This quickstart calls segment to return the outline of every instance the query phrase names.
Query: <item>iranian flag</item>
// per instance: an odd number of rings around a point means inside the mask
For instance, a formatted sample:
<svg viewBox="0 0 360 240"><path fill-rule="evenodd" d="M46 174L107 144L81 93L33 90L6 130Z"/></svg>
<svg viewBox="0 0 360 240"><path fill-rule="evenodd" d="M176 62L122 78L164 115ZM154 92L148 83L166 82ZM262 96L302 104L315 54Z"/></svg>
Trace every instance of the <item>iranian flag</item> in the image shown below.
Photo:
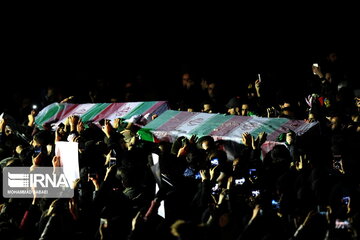
<svg viewBox="0 0 360 240"><path fill-rule="evenodd" d="M141 126L150 122L154 114L159 115L163 112L169 109L168 103L165 101L150 101L146 102L136 102L114 103L90 103L82 104L60 103L54 103L47 106L39 112L35 119L35 123L39 128L43 128L44 124L51 124L54 130L60 123L63 123L70 116L75 115L79 116L84 123L91 122L97 124L100 120L105 119L113 120L119 118L129 121L135 122Z"/></svg>
<svg viewBox="0 0 360 240"><path fill-rule="evenodd" d="M183 136L190 138L193 134L199 137L206 136L212 136L215 141L223 140L237 144L242 144L242 134L247 132L256 137L259 133L263 132L267 133L267 140L263 145L263 150L267 152L275 145L280 143L276 142L278 137L281 133L285 133L291 130L295 132L297 136L301 136L307 133L311 132L311 130L318 131L318 122L308 123L303 120L293 120L285 118L268 118L253 116L239 116L219 114L214 114L195 112L185 112L181 111L167 110L154 120L143 127L137 132L143 140L155 142L163 141L174 142L178 137Z"/></svg>

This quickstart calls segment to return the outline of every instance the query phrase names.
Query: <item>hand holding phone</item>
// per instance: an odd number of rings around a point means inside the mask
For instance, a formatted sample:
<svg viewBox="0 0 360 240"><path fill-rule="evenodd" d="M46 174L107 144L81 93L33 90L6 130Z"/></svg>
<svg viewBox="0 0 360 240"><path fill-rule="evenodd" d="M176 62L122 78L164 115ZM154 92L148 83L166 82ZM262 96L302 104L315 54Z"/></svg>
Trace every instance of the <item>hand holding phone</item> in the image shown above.
<svg viewBox="0 0 360 240"><path fill-rule="evenodd" d="M249 175L251 178L256 179L257 177L257 170L255 169L249 169Z"/></svg>
<svg viewBox="0 0 360 240"><path fill-rule="evenodd" d="M110 157L109 166L110 167L114 165L116 165L117 161L115 157Z"/></svg>
<svg viewBox="0 0 360 240"><path fill-rule="evenodd" d="M219 185L217 182L214 187L212 189L212 193L213 195L218 194L221 189L220 190Z"/></svg>
<svg viewBox="0 0 360 240"><path fill-rule="evenodd" d="M214 167L218 165L219 163L218 158L215 158L210 161L211 163L211 167Z"/></svg>
<svg viewBox="0 0 360 240"><path fill-rule="evenodd" d="M245 183L245 178L241 178L239 179L235 179L235 186L242 185Z"/></svg>
<svg viewBox="0 0 360 240"><path fill-rule="evenodd" d="M272 201L272 205L273 209L278 210L276 209L280 209L280 202L273 199Z"/></svg>
<svg viewBox="0 0 360 240"><path fill-rule="evenodd" d="M333 158L333 168L337 170L342 170L342 156L340 155L334 155Z"/></svg>
<svg viewBox="0 0 360 240"><path fill-rule="evenodd" d="M100 224L103 228L107 228L108 227L108 223L107 219L103 218L100 218Z"/></svg>
<svg viewBox="0 0 360 240"><path fill-rule="evenodd" d="M348 196L344 196L342 199L342 203L347 206L350 202L350 197Z"/></svg>
<svg viewBox="0 0 360 240"><path fill-rule="evenodd" d="M313 74L316 75L317 75L317 71L316 73L317 69L318 67L319 69L319 64L317 63L313 63L312 67L313 69Z"/></svg>
<svg viewBox="0 0 360 240"><path fill-rule="evenodd" d="M114 165L116 165L117 161L116 155L117 156L116 152L113 148L110 153L109 166L110 167Z"/></svg>
<svg viewBox="0 0 360 240"><path fill-rule="evenodd" d="M260 190L253 190L252 193L253 198L254 197L258 197L260 194Z"/></svg>
<svg viewBox="0 0 360 240"><path fill-rule="evenodd" d="M336 219L335 222L335 229L348 229L350 226L350 224L348 220Z"/></svg>

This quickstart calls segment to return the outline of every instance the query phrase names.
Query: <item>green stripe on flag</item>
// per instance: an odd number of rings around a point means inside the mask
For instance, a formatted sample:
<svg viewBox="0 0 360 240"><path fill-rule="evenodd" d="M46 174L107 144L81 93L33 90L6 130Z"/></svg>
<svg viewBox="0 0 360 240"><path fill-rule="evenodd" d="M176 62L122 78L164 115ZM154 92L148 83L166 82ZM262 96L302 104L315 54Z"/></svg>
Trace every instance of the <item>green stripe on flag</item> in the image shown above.
<svg viewBox="0 0 360 240"><path fill-rule="evenodd" d="M170 119L181 113L180 111L170 110L168 110L164 112L158 117L153 120L145 126L146 128L154 130L157 129L167 122L171 120Z"/></svg>
<svg viewBox="0 0 360 240"><path fill-rule="evenodd" d="M86 122L91 120L95 117L102 111L110 105L112 103L104 103L100 104L93 105L95 106L91 108L86 112L86 113L81 116L82 122Z"/></svg>
<svg viewBox="0 0 360 240"><path fill-rule="evenodd" d="M220 114L217 114L212 117L208 119L198 127L189 132L189 135L195 135L199 137L206 136L208 135L224 123L232 118L233 118L233 116Z"/></svg>
<svg viewBox="0 0 360 240"><path fill-rule="evenodd" d="M50 104L49 109L46 108L42 110L41 111L36 117L35 122L37 126L42 127L43 124L48 121L53 117L59 112L63 110L65 106L62 104L55 103L51 105Z"/></svg>
<svg viewBox="0 0 360 240"><path fill-rule="evenodd" d="M125 119L129 119L133 116L140 115L142 114L156 103L158 102L154 101L151 101L149 102L145 102L141 104L134 109L129 113L124 116L123 118Z"/></svg>
<svg viewBox="0 0 360 240"><path fill-rule="evenodd" d="M259 133L264 132L268 134L270 134L278 129L285 123L288 121L289 121L289 119L283 118L269 118L269 120L261 124L262 125L249 133L255 138L257 137Z"/></svg>

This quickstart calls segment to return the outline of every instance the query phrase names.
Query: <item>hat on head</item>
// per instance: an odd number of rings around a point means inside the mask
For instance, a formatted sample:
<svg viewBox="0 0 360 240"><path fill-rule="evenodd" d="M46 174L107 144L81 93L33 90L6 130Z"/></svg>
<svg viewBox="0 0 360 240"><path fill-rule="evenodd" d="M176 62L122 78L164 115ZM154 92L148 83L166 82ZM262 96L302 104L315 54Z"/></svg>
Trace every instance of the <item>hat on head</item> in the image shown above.
<svg viewBox="0 0 360 240"><path fill-rule="evenodd" d="M225 106L228 108L242 107L241 106L241 104L240 97L238 96L231 98Z"/></svg>

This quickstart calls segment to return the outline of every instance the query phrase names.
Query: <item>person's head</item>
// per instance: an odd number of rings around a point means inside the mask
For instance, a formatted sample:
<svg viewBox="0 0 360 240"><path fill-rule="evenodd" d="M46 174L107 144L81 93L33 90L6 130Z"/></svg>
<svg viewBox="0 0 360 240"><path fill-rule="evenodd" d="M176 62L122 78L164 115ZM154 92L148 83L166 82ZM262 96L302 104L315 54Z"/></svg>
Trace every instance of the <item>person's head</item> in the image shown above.
<svg viewBox="0 0 360 240"><path fill-rule="evenodd" d="M356 97L354 98L355 100L355 105L359 110L360 108L360 97Z"/></svg>
<svg viewBox="0 0 360 240"><path fill-rule="evenodd" d="M337 53L335 52L337 51L330 51L327 56L328 57L326 57L329 62L333 63L337 61L338 57Z"/></svg>
<svg viewBox="0 0 360 240"><path fill-rule="evenodd" d="M207 88L209 97L215 97L217 94L217 86L215 82L210 82L212 83L209 83Z"/></svg>
<svg viewBox="0 0 360 240"><path fill-rule="evenodd" d="M241 104L242 104L240 100L240 97L238 96L231 98L226 105L226 106L228 109L227 113L228 112L231 115L241 115L240 108L241 108Z"/></svg>
<svg viewBox="0 0 360 240"><path fill-rule="evenodd" d="M294 132L290 130L290 131L286 133L286 143L289 145L293 144L295 140L296 135L295 132Z"/></svg>
<svg viewBox="0 0 360 240"><path fill-rule="evenodd" d="M34 147L39 146L45 146L49 144L51 144L52 140L52 136L51 132L50 132L46 130L42 130L38 132L33 136L32 144Z"/></svg>
<svg viewBox="0 0 360 240"><path fill-rule="evenodd" d="M295 113L294 108L290 106L291 107L285 107L281 109L281 115L279 116L283 117L290 118L295 118Z"/></svg>
<svg viewBox="0 0 360 240"><path fill-rule="evenodd" d="M190 74L191 73L185 72L187 73L183 73L182 76L182 86L186 88L187 89L191 88L195 83L194 80Z"/></svg>
<svg viewBox="0 0 360 240"><path fill-rule="evenodd" d="M240 115L240 108L239 107L236 107L232 108L228 108L228 109L227 113L231 115Z"/></svg>
<svg viewBox="0 0 360 240"><path fill-rule="evenodd" d="M332 116L330 119L330 127L332 131L333 129L333 131L341 128L341 117L339 116Z"/></svg>
<svg viewBox="0 0 360 240"><path fill-rule="evenodd" d="M213 112L213 107L211 103L209 102L203 102L202 104L202 108L201 110L202 112L211 113Z"/></svg>
<svg viewBox="0 0 360 240"><path fill-rule="evenodd" d="M318 119L316 113L310 112L309 111L307 121L310 122L318 121L316 120Z"/></svg>
<svg viewBox="0 0 360 240"><path fill-rule="evenodd" d="M198 142L200 146L200 148L204 149L206 151L209 149L213 149L215 146L215 142L213 138L214 137L208 136L203 136L205 137L201 137L198 141Z"/></svg>
<svg viewBox="0 0 360 240"><path fill-rule="evenodd" d="M249 110L250 108L249 103L244 102L243 104L242 102L241 109L241 116L248 116Z"/></svg>

